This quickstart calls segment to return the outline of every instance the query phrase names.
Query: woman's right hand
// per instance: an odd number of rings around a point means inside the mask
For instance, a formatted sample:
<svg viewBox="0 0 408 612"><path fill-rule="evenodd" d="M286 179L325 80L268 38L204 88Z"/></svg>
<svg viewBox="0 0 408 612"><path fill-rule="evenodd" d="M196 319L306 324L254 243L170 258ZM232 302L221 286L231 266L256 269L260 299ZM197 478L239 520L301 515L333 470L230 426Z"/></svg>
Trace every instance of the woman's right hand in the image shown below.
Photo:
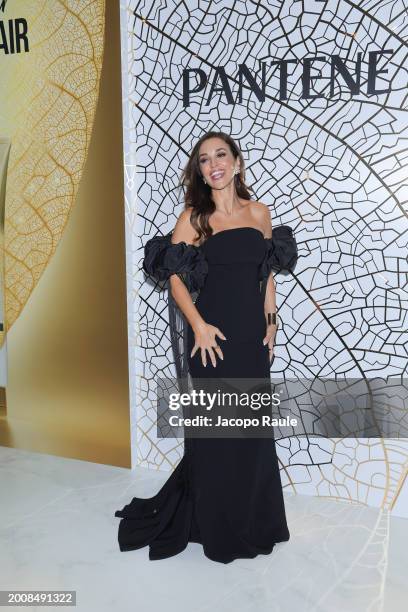
<svg viewBox="0 0 408 612"><path fill-rule="evenodd" d="M218 346L216 336L219 336L221 339L226 340L225 336L218 327L202 322L194 329L195 339L195 343L190 356L193 357L199 348L201 351L201 355L203 366L206 367L207 361L206 351L208 351L213 367L216 367L216 359L214 350L221 359L224 359L222 351L220 346Z"/></svg>

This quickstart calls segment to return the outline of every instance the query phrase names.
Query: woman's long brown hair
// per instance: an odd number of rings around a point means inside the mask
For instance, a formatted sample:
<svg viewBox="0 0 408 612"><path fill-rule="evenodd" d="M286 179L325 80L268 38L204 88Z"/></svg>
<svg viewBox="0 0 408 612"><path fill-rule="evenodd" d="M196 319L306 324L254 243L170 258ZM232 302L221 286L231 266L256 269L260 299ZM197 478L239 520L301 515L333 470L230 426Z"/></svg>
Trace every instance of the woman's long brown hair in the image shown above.
<svg viewBox="0 0 408 612"><path fill-rule="evenodd" d="M199 166L199 150L201 145L204 141L214 137L222 139L229 147L235 159L240 159L240 172L234 175L234 183L237 195L241 198L247 200L251 199L250 191L254 191L245 184L245 169L243 156L239 148L231 136L223 132L210 131L201 137L195 145L190 155L190 157L181 175L181 185L185 187L185 209L192 208L190 219L192 225L198 234L197 242L201 243L203 238L204 241L213 233L209 223L209 217L217 209L211 195L211 187L203 182Z"/></svg>

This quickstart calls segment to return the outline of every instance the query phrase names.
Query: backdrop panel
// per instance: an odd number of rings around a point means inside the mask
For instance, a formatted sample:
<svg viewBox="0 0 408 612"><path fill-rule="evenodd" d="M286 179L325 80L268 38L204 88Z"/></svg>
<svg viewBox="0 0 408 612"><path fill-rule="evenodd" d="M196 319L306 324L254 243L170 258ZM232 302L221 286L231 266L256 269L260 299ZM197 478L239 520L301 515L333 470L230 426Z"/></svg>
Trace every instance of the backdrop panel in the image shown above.
<svg viewBox="0 0 408 612"><path fill-rule="evenodd" d="M258 199L269 205L273 224L289 224L294 230L299 247L299 260L294 274L277 277L277 304L283 325L278 331L271 375L303 378L344 376L362 379L369 391L372 378L405 376L407 365L407 189L406 172L407 106L406 26L403 2L279 2L266 4L241 2L155 2L122 2L122 46L124 114L127 262L132 421L132 464L171 470L181 457L183 441L155 438L155 378L159 375L174 376L168 321L167 297L147 282L141 270L144 243L154 234L171 231L183 207L183 194L177 182L195 141L210 129L228 131L241 147L247 167L246 177ZM366 504L408 515L407 494L403 489L407 469L408 447L406 439L309 439L292 437L277 442L285 490Z"/></svg>
<svg viewBox="0 0 408 612"><path fill-rule="evenodd" d="M119 4L100 0L9 0L0 4L0 215L5 201L4 260L4 328L0 357L1 390L0 445L129 467L130 462L125 266L124 255L121 92ZM4 144L6 140L11 144L7 170ZM6 339L8 355L7 379L4 355Z"/></svg>

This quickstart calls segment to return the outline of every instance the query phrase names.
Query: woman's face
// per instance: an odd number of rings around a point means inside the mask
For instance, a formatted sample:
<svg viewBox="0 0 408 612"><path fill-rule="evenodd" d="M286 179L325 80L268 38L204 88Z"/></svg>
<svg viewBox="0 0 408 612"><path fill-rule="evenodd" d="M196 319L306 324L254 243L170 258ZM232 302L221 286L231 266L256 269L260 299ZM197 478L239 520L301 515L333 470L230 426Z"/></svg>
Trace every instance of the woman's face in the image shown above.
<svg viewBox="0 0 408 612"><path fill-rule="evenodd" d="M228 184L234 176L236 168L239 170L239 160L235 159L228 144L222 138L214 137L203 142L200 147L198 156L199 164L199 169L205 180L210 187L221 188Z"/></svg>

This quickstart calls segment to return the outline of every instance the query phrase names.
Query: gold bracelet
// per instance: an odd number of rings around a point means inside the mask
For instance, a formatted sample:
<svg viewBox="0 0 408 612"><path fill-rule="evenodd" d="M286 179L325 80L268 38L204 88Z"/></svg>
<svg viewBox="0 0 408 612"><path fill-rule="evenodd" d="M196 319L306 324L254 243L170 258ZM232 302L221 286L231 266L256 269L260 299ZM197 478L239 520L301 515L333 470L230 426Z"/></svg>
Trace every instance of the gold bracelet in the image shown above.
<svg viewBox="0 0 408 612"><path fill-rule="evenodd" d="M277 323L277 316L275 312L272 313L268 312L267 315L268 325L272 325L270 324L276 325Z"/></svg>

